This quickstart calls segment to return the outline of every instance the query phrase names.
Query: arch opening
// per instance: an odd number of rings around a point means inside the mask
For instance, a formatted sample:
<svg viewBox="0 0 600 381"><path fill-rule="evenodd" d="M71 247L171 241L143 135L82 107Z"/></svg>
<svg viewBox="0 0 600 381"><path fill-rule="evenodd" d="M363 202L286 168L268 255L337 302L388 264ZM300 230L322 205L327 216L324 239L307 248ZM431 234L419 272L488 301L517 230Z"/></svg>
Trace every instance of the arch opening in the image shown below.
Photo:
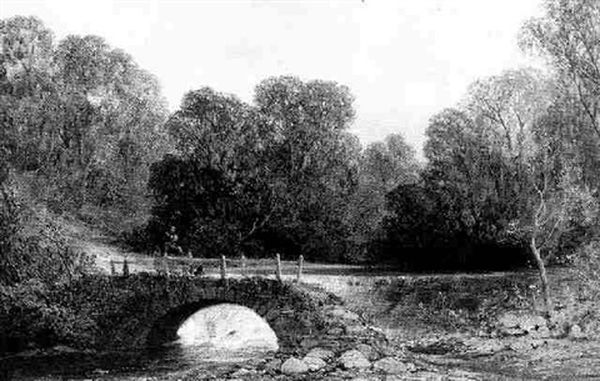
<svg viewBox="0 0 600 381"><path fill-rule="evenodd" d="M208 350L227 351L266 352L279 350L278 337L266 321L252 309L237 304L203 301L182 306L171 311L156 322L148 337L149 346L154 347L167 345L176 345L182 348L201 347Z"/></svg>
<svg viewBox="0 0 600 381"><path fill-rule="evenodd" d="M200 309L185 320L177 330L178 341L182 346L198 345L207 346L223 350L258 350L273 351L279 349L277 336L266 321L251 309L240 305L224 303Z"/></svg>

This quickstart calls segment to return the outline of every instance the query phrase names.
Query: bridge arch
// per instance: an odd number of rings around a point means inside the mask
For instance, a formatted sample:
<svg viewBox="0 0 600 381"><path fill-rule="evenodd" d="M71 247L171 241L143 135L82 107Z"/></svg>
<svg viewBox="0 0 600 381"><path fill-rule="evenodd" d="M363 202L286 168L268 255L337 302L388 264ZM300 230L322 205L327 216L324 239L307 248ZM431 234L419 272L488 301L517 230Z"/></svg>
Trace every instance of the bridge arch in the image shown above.
<svg viewBox="0 0 600 381"><path fill-rule="evenodd" d="M266 321L277 336L280 350L296 349L304 338L317 335L325 328L325 322L318 304L303 290L293 284L262 278L229 279L226 283L218 279L145 274L136 274L126 277L99 277L83 280L86 297L81 303L93 303L93 311L89 311L94 318L97 329L96 345L102 348L140 348L157 345L174 340L179 326L191 315L202 308L224 303L242 305L254 311Z"/></svg>

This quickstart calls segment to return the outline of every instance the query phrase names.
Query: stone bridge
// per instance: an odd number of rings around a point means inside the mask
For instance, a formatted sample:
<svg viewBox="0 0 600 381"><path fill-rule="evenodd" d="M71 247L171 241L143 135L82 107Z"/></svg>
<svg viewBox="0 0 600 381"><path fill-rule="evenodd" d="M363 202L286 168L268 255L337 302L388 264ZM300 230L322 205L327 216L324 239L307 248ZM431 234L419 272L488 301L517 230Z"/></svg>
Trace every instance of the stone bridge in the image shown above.
<svg viewBox="0 0 600 381"><path fill-rule="evenodd" d="M334 312L334 308L341 308L339 300L332 295L308 286L261 278L229 279L225 281L210 278L175 276L161 276L142 273L125 277L87 276L59 290L55 294L62 304L88 319L91 347L106 349L115 348L138 348L165 343L176 339L176 331L184 320L201 308L222 303L234 303L250 308L266 320L277 336L281 351L294 351L313 342L326 340L338 346L346 332L343 326L336 323L334 314L343 317L344 313Z"/></svg>

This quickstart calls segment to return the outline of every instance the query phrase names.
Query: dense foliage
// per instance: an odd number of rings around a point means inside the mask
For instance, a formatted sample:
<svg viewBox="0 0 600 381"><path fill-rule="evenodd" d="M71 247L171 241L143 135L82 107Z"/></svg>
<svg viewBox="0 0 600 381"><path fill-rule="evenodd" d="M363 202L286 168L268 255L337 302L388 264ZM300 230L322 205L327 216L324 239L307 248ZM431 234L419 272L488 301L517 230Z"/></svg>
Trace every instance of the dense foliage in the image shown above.
<svg viewBox="0 0 600 381"><path fill-rule="evenodd" d="M187 93L178 109L168 119L157 81L124 53L95 36L68 36L56 44L50 31L36 18L17 17L1 21L2 52L0 70L2 176L12 176L52 212L66 212L104 224L116 220L120 231L137 227L128 240L145 251L212 257L222 255L267 256L277 252L290 259L302 253L308 260L392 264L407 269L487 269L562 262L583 243L595 237L597 222L598 151L599 57L598 3L585 0L546 0L545 14L524 24L521 39L522 49L547 58L549 70L517 69L474 81L460 103L433 116L428 124L424 163L417 162L415 151L397 134L363 148L349 130L356 114L350 89L333 81L305 80L290 76L268 78L256 85L252 103L205 87Z"/></svg>
<svg viewBox="0 0 600 381"><path fill-rule="evenodd" d="M27 280L35 279L45 284L52 284L69 281L75 277L93 270L93 259L85 253L75 251L70 246L59 224L55 222L53 217L44 207L34 203L15 191L10 181L5 181L0 187L0 270L0 286L11 286Z"/></svg>
<svg viewBox="0 0 600 381"><path fill-rule="evenodd" d="M146 210L145 188L150 164L161 156L166 148L166 135L161 131L167 112L157 81L153 76L138 67L130 56L124 52L110 47L102 38L94 36L67 36L56 44L50 31L36 18L19 16L0 21L0 39L2 46L0 57L0 153L9 170L28 177L27 184L52 211L72 213L91 218L103 217L98 222L115 222L135 219L140 211Z"/></svg>
<svg viewBox="0 0 600 381"><path fill-rule="evenodd" d="M147 231L156 250L163 250L176 231L179 246L197 256L234 255L266 255L275 250L288 257L302 254L313 260L389 263L408 269L484 269L517 267L532 263L565 261L566 255L595 235L598 144L595 83L600 74L594 69L598 57L597 4L584 1L546 1L546 15L523 25L522 47L546 55L553 70L545 73L531 69L512 70L473 82L463 100L454 108L444 110L430 118L425 149L426 165L419 165L412 150L398 134L363 149L347 131L355 114L348 89L335 83L319 81L304 82L294 77L272 77L257 85L253 104L245 104L235 97L204 89L188 93L179 109L167 124L178 151L154 166L150 184L155 200L152 218Z"/></svg>

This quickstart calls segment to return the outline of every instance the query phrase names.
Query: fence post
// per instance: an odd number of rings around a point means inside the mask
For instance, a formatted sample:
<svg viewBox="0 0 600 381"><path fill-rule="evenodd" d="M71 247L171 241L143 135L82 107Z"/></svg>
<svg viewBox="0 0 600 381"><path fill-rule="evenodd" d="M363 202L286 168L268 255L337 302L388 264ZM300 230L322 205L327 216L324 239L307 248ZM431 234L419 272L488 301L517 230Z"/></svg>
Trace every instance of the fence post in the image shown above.
<svg viewBox="0 0 600 381"><path fill-rule="evenodd" d="M129 269L127 259L124 259L123 266L123 276L129 276Z"/></svg>
<svg viewBox="0 0 600 381"><path fill-rule="evenodd" d="M110 271L112 276L116 275L116 271L114 262L111 258L110 263Z"/></svg>
<svg viewBox="0 0 600 381"><path fill-rule="evenodd" d="M303 255L299 255L298 259L297 278L297 283L300 283L301 281L302 274L303 268L303 264L304 260Z"/></svg>
<svg viewBox="0 0 600 381"><path fill-rule="evenodd" d="M221 257L220 271L221 273L221 280L226 281L226 258L223 254Z"/></svg>
<svg viewBox="0 0 600 381"><path fill-rule="evenodd" d="M241 273L242 277L246 277L246 258L244 254L242 254L241 257Z"/></svg>
<svg viewBox="0 0 600 381"><path fill-rule="evenodd" d="M278 253L276 253L276 276L277 280L281 282L282 275L281 272L281 263L280 254Z"/></svg>

